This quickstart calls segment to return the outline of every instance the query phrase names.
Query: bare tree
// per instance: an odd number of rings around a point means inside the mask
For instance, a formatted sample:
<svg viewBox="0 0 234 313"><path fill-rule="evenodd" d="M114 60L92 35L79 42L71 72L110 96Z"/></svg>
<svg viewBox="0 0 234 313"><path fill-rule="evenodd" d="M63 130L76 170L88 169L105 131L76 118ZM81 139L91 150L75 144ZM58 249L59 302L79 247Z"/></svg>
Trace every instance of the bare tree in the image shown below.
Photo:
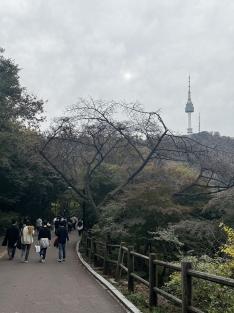
<svg viewBox="0 0 234 313"><path fill-rule="evenodd" d="M223 147L211 146L200 142L192 137L182 136L176 136L168 133L162 144L153 157L159 160L171 160L188 163L196 172L197 176L192 183L186 186L176 194L177 196L188 195L195 197L202 194L211 194L221 192L234 186L234 151L225 151ZM193 187L198 187L196 192ZM191 190L193 190L193 195L191 194Z"/></svg>
<svg viewBox="0 0 234 313"><path fill-rule="evenodd" d="M177 194L185 194L194 186L206 188L206 193L218 192L233 186L234 182L233 177L233 160L221 151L210 148L189 137L173 135L168 129L158 112L146 112L138 102L130 104L111 101L95 100L91 99L80 99L78 103L70 107L65 118L58 120L47 139L40 153L77 193L79 200L87 202L96 210L124 189L128 184L132 182L148 163L157 160L168 161L172 160L189 163L195 168L198 174L194 182L182 190ZM107 193L99 204L94 198L92 188L92 183L96 173L106 165L116 163L125 170L120 183L114 189Z"/></svg>
<svg viewBox="0 0 234 313"><path fill-rule="evenodd" d="M189 185L179 192L178 195L185 195L189 193L191 195L189 192L192 188L196 187L201 191L194 192L194 197L204 194L205 195L218 193L234 187L234 152L229 151L225 151L217 147L213 147L206 145L204 145L197 141L190 138L186 140L191 142L193 147L192 150L192 157L190 157L190 164L196 168L197 172L197 176L195 180Z"/></svg>
<svg viewBox="0 0 234 313"><path fill-rule="evenodd" d="M153 157L168 131L168 130L158 112L145 112L139 104L129 104L89 99L81 99L78 103L72 106L68 111L67 117L62 119L57 122L57 126L53 129L44 146L41 150L41 154L63 177L77 193L80 199L88 202L96 209L126 187L143 170L147 163L151 161ZM91 186L92 180L97 170L100 170L101 166L114 160L118 164L125 167L125 174L120 184L113 190L107 194L101 203L96 204L92 194Z"/></svg>

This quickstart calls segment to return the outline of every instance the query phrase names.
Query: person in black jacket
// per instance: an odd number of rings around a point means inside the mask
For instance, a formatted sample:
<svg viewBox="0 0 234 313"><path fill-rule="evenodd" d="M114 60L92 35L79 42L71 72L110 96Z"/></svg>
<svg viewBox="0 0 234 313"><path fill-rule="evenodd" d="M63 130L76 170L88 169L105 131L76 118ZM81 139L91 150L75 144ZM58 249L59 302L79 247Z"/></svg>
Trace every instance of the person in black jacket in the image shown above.
<svg viewBox="0 0 234 313"><path fill-rule="evenodd" d="M65 226L66 226L66 221L62 221L59 228L58 229L56 233L57 237L58 237L58 241L59 255L58 262L60 262L65 261L66 257L66 241L69 240L68 233L68 232Z"/></svg>
<svg viewBox="0 0 234 313"><path fill-rule="evenodd" d="M47 222L43 222L43 226L39 229L38 238L38 240L40 244L40 254L41 260L39 260L43 263L45 262L46 254L48 246L49 247L51 239L51 231L47 225Z"/></svg>
<svg viewBox="0 0 234 313"><path fill-rule="evenodd" d="M20 234L19 227L18 229L17 222L14 220L12 220L12 225L7 229L5 239L7 242L7 248L8 252L9 260L11 260L14 258L16 249L17 241L19 240Z"/></svg>

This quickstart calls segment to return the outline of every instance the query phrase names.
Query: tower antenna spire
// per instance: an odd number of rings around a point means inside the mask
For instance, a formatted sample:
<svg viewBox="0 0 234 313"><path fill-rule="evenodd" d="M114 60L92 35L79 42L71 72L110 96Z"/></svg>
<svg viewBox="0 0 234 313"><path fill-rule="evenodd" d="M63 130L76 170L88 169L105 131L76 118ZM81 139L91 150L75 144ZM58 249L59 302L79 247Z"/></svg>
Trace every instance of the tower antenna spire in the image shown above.
<svg viewBox="0 0 234 313"><path fill-rule="evenodd" d="M189 84L188 88L189 86L188 91L188 100L192 101L191 100L191 91L190 78L190 73L189 76Z"/></svg>
<svg viewBox="0 0 234 313"><path fill-rule="evenodd" d="M186 104L185 111L188 115L188 124L187 133L190 134L192 133L191 118L191 113L195 111L194 110L193 104L191 100L191 92L190 79L190 75L189 73L189 78L188 95L188 99Z"/></svg>

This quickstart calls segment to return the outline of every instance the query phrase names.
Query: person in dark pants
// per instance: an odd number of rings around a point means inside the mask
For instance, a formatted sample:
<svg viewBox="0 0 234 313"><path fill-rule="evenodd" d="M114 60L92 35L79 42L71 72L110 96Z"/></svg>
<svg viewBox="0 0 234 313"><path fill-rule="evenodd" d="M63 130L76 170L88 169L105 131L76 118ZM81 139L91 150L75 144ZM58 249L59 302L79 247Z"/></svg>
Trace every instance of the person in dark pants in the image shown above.
<svg viewBox="0 0 234 313"><path fill-rule="evenodd" d="M59 228L58 229L56 233L56 234L58 238L58 243L59 253L58 262L60 262L65 261L66 257L66 241L69 240L67 228L66 230L66 221L62 221Z"/></svg>
<svg viewBox="0 0 234 313"><path fill-rule="evenodd" d="M12 225L7 229L5 239L7 243L7 248L8 252L9 260L11 260L14 258L16 249L17 242L19 239L20 233L19 229L15 220L12 220Z"/></svg>
<svg viewBox="0 0 234 313"><path fill-rule="evenodd" d="M39 229L38 238L38 240L40 244L40 254L41 260L39 260L43 263L45 262L46 254L48 246L49 247L51 239L51 233L50 229L47 225L47 222L43 222L43 226Z"/></svg>

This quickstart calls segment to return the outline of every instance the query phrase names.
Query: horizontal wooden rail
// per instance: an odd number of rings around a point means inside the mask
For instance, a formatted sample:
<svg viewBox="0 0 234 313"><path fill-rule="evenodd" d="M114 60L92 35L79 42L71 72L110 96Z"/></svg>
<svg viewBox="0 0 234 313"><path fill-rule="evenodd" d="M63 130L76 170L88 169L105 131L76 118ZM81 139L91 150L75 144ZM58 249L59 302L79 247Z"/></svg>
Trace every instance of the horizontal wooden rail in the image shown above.
<svg viewBox="0 0 234 313"><path fill-rule="evenodd" d="M224 277L206 273L205 272L201 272L194 270L189 270L187 274L193 277L198 278L209 281L217 283L222 285L229 286L234 288L234 279Z"/></svg>
<svg viewBox="0 0 234 313"><path fill-rule="evenodd" d="M182 300L178 298L177 297L172 295L169 293L168 293L165 291L157 287L155 287L153 288L156 293L159 294L168 300L169 300L175 304L178 305L182 306Z"/></svg>
<svg viewBox="0 0 234 313"><path fill-rule="evenodd" d="M101 259L105 259L103 258L105 257L97 253L93 254Z"/></svg>
<svg viewBox="0 0 234 313"><path fill-rule="evenodd" d="M188 308L189 312L194 313L204 313L204 311L202 311L192 306L189 306Z"/></svg>
<svg viewBox="0 0 234 313"><path fill-rule="evenodd" d="M167 262L156 260L154 260L153 263L157 265L166 267L172 269L172 270L181 271L181 266L177 265Z"/></svg>
<svg viewBox="0 0 234 313"><path fill-rule="evenodd" d="M127 253L128 249L128 248L124 246L122 246L122 250L126 251Z"/></svg>
<svg viewBox="0 0 234 313"><path fill-rule="evenodd" d="M122 264L120 264L120 266L124 271L128 273L128 268Z"/></svg>
<svg viewBox="0 0 234 313"><path fill-rule="evenodd" d="M121 246L118 244L107 244L108 247L115 248L119 248Z"/></svg>
<svg viewBox="0 0 234 313"><path fill-rule="evenodd" d="M196 278L229 287L234 288L234 279L229 278L198 271L192 269L192 263L184 261L179 265L163 261L156 259L156 254L152 253L147 256L134 251L132 246L127 247L122 241L120 245L110 243L110 237L108 237L106 242L95 240L95 238L84 236L83 244L84 242L86 255L89 257L89 261L96 262L98 257L103 260L103 270L104 274L108 273L110 264L114 264L116 267L115 277L117 281L121 278L121 271L127 272L128 288L130 292L134 292L134 281L137 281L143 284L149 288L149 303L150 307L158 305L158 295L160 295L164 298L170 301L181 308L181 313L205 313L192 305L193 279ZM182 298L180 299L160 288L159 287L159 267L164 267L174 271L181 272L181 287ZM149 280L144 279L135 272L134 271L134 262L135 258L140 258L142 264L145 260L148 264L147 268ZM118 259L116 260L110 257L112 248L118 248ZM127 261L127 267L123 264ZM97 249L97 245L102 246Z"/></svg>
<svg viewBox="0 0 234 313"><path fill-rule="evenodd" d="M106 260L110 263L117 264L117 261L115 260L113 260L109 258Z"/></svg>
<svg viewBox="0 0 234 313"><path fill-rule="evenodd" d="M129 274L136 280L140 281L142 283L146 286L149 287L149 282L136 274L134 273Z"/></svg>
<svg viewBox="0 0 234 313"><path fill-rule="evenodd" d="M138 253L134 251L129 252L131 253L131 255L138 257L147 261L149 261L149 257L142 254Z"/></svg>
<svg viewBox="0 0 234 313"><path fill-rule="evenodd" d="M106 244L105 243L101 241L96 241L95 239L95 243L99 245L105 246Z"/></svg>

